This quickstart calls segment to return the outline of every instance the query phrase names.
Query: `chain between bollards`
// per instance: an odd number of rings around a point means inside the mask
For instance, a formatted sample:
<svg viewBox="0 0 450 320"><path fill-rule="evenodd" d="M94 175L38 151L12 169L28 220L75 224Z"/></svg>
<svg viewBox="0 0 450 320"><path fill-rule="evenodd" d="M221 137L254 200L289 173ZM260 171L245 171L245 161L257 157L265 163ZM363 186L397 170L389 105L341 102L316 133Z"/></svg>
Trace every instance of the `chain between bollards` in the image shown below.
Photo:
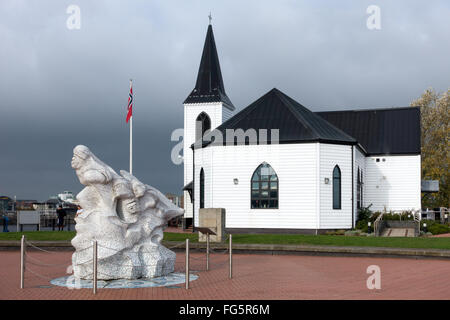
<svg viewBox="0 0 450 320"><path fill-rule="evenodd" d="M97 271L98 261L97 246L97 241L94 240L92 244L93 250L93 294L96 294L97 292Z"/></svg>
<svg viewBox="0 0 450 320"><path fill-rule="evenodd" d="M26 242L25 235L22 235L21 242L21 260L20 279L20 288L23 289L24 289L24 280L25 262L26 244Z"/></svg>
<svg viewBox="0 0 450 320"><path fill-rule="evenodd" d="M232 234L230 234L229 237L229 278L232 279Z"/></svg>
<svg viewBox="0 0 450 320"><path fill-rule="evenodd" d="M186 239L186 265L185 272L186 270L185 279L185 288L188 289L189 289L189 239Z"/></svg>

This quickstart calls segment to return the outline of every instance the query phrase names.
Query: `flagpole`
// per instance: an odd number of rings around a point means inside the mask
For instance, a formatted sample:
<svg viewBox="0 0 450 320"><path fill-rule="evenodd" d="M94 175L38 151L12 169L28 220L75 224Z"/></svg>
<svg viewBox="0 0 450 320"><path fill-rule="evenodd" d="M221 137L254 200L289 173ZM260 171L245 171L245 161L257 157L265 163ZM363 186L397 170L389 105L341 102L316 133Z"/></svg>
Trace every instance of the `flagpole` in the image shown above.
<svg viewBox="0 0 450 320"><path fill-rule="evenodd" d="M130 122L130 174L132 174L132 146L133 148L132 143L132 130L133 118L131 115Z"/></svg>
<svg viewBox="0 0 450 320"><path fill-rule="evenodd" d="M130 174L134 174L132 172L132 156L133 152L132 151L133 147L132 142L133 138L132 134L133 130L132 128L133 120L133 115L131 115L130 120L130 157L129 170ZM130 79L130 90L132 87L132 79ZM132 102L133 106L134 106L134 101ZM133 101L134 99L134 93L133 95Z"/></svg>

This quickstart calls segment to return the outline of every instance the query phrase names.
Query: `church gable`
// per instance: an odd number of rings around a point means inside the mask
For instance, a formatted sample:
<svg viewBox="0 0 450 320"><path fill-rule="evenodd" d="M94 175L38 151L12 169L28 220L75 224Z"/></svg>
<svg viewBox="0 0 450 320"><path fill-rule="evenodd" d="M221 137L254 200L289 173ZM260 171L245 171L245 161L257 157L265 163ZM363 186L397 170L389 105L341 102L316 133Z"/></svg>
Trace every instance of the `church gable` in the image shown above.
<svg viewBox="0 0 450 320"><path fill-rule="evenodd" d="M246 108L221 125L216 129L224 137L223 144L227 143L226 131L229 129L237 130L241 129L245 131L249 129L259 130L265 129L269 132L274 129L279 129L279 143L291 143L318 142L344 144L356 144L356 140L309 110L277 89L274 88L263 96L251 104ZM210 137L217 135L217 132L211 132ZM221 143L214 142L211 144L216 145ZM204 140L209 140L207 135Z"/></svg>

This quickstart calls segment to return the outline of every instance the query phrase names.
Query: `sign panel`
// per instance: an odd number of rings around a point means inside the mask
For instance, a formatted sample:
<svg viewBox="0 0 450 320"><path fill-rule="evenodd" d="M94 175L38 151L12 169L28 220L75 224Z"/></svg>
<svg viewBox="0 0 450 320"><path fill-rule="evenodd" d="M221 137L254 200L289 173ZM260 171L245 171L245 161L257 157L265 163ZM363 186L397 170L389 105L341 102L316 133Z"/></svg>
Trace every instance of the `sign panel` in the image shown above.
<svg viewBox="0 0 450 320"><path fill-rule="evenodd" d="M439 180L422 180L421 183L421 192L439 192Z"/></svg>
<svg viewBox="0 0 450 320"><path fill-rule="evenodd" d="M17 215L18 223L19 224L40 224L40 214L36 211L18 211Z"/></svg>

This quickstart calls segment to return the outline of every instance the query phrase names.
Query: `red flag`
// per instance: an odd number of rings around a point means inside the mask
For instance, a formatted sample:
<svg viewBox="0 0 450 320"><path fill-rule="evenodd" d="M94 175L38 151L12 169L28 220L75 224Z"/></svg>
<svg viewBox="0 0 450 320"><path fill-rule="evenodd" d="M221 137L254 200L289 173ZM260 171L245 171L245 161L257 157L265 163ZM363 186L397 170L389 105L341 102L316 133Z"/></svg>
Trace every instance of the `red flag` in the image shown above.
<svg viewBox="0 0 450 320"><path fill-rule="evenodd" d="M127 124L132 115L133 98L133 94L132 85L130 81L130 91L128 101L127 111L128 111L126 119L126 122Z"/></svg>

